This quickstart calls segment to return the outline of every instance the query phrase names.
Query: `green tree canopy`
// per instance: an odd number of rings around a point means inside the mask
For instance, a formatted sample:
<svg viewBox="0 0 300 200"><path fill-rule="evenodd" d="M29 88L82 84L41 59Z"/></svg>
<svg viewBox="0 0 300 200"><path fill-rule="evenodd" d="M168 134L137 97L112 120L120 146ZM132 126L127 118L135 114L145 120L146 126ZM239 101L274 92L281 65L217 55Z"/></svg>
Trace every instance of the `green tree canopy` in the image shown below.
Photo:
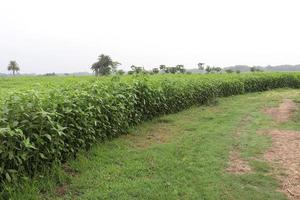
<svg viewBox="0 0 300 200"><path fill-rule="evenodd" d="M235 72L231 69L226 69L225 72L228 73L232 73Z"/></svg>
<svg viewBox="0 0 300 200"><path fill-rule="evenodd" d="M9 65L8 66L8 71L12 71L13 73L14 76L16 72L20 71L20 69L16 61L10 61Z"/></svg>
<svg viewBox="0 0 300 200"><path fill-rule="evenodd" d="M152 71L154 74L158 74L159 73L159 69L157 68L153 68Z"/></svg>
<svg viewBox="0 0 300 200"><path fill-rule="evenodd" d="M184 65L177 65L176 67L176 71L180 73L184 73L186 71L184 67Z"/></svg>
<svg viewBox="0 0 300 200"><path fill-rule="evenodd" d="M184 65L178 65L175 67L167 67L164 65L160 65L159 69L160 67L160 71L161 70L165 73L171 73L173 74L178 73L184 73L185 71Z"/></svg>
<svg viewBox="0 0 300 200"><path fill-rule="evenodd" d="M159 68L161 70L165 70L166 69L166 65L160 65Z"/></svg>
<svg viewBox="0 0 300 200"><path fill-rule="evenodd" d="M204 70L204 64L206 63L198 63L198 69L200 70Z"/></svg>
<svg viewBox="0 0 300 200"><path fill-rule="evenodd" d="M117 70L116 73L118 75L124 75L125 73L125 71L121 69L119 70Z"/></svg>
<svg viewBox="0 0 300 200"><path fill-rule="evenodd" d="M144 67L132 65L131 68L133 72L137 74L144 73L146 72L144 68Z"/></svg>
<svg viewBox="0 0 300 200"><path fill-rule="evenodd" d="M101 54L98 58L98 61L92 65L91 69L94 71L96 76L101 75L107 75L111 74L111 73L116 71L118 65L120 65L120 63L112 60L108 55Z"/></svg>

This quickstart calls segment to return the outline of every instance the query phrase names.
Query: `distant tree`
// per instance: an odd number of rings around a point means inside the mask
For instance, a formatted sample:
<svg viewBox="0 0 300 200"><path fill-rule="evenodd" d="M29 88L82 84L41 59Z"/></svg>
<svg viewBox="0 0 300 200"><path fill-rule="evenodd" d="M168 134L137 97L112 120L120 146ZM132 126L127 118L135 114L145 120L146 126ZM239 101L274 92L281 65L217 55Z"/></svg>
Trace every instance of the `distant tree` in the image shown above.
<svg viewBox="0 0 300 200"><path fill-rule="evenodd" d="M232 73L235 72L231 69L226 69L225 72L228 73Z"/></svg>
<svg viewBox="0 0 300 200"><path fill-rule="evenodd" d="M16 73L16 72L20 71L20 69L16 61L10 61L10 62L7 69L9 70L7 71L12 71L14 76Z"/></svg>
<svg viewBox="0 0 300 200"><path fill-rule="evenodd" d="M159 73L159 69L157 68L153 68L152 71L154 74L158 74Z"/></svg>
<svg viewBox="0 0 300 200"><path fill-rule="evenodd" d="M185 73L186 69L185 71L184 65L178 65L175 67L167 67L164 65L160 65L160 70L161 70L165 73L173 73L171 74L180 73Z"/></svg>
<svg viewBox="0 0 300 200"><path fill-rule="evenodd" d="M117 70L116 73L118 75L124 75L125 73L125 71L121 69L119 70Z"/></svg>
<svg viewBox="0 0 300 200"><path fill-rule="evenodd" d="M184 73L186 71L184 67L184 65L177 65L176 67L176 71L180 73Z"/></svg>
<svg viewBox="0 0 300 200"><path fill-rule="evenodd" d="M162 70L166 73L171 73L171 71L170 67L166 67Z"/></svg>
<svg viewBox="0 0 300 200"><path fill-rule="evenodd" d="M198 69L200 70L204 70L204 64L206 63L198 63Z"/></svg>
<svg viewBox="0 0 300 200"><path fill-rule="evenodd" d="M170 73L175 74L177 72L177 68L175 67L169 67L167 68L169 72Z"/></svg>
<svg viewBox="0 0 300 200"><path fill-rule="evenodd" d="M143 67L132 65L131 68L133 72L137 74L144 73L146 72L144 68L145 67Z"/></svg>
<svg viewBox="0 0 300 200"><path fill-rule="evenodd" d="M259 67L251 67L250 70L252 72L263 72L263 70L258 68Z"/></svg>
<svg viewBox="0 0 300 200"><path fill-rule="evenodd" d="M165 70L166 69L166 65L160 65L159 68L161 70Z"/></svg>
<svg viewBox="0 0 300 200"><path fill-rule="evenodd" d="M213 67L213 71L217 72L218 73L222 71L222 68L218 67Z"/></svg>
<svg viewBox="0 0 300 200"><path fill-rule="evenodd" d="M207 67L205 69L206 73L211 73L213 70L213 68L209 66L205 66Z"/></svg>
<svg viewBox="0 0 300 200"><path fill-rule="evenodd" d="M175 69L173 69L170 67L166 67L166 65L161 65L160 64L159 69L165 73L175 73Z"/></svg>
<svg viewBox="0 0 300 200"><path fill-rule="evenodd" d="M128 71L128 75L133 75L134 73L134 71Z"/></svg>
<svg viewBox="0 0 300 200"><path fill-rule="evenodd" d="M218 67L214 67L206 66L205 70L207 74L208 73L220 73L222 70L222 68Z"/></svg>
<svg viewBox="0 0 300 200"><path fill-rule="evenodd" d="M53 73L47 73L43 75L45 76L56 76L55 72L51 72Z"/></svg>
<svg viewBox="0 0 300 200"><path fill-rule="evenodd" d="M101 75L107 75L111 74L111 72L117 68L115 67L121 63L119 63L114 61L107 55L102 54L98 57L98 61L92 65L91 69L94 71L96 76Z"/></svg>
<svg viewBox="0 0 300 200"><path fill-rule="evenodd" d="M242 72L240 70L236 70L236 73L239 74Z"/></svg>
<svg viewBox="0 0 300 200"><path fill-rule="evenodd" d="M113 63L112 61L112 66L111 67L112 73L117 73L117 67L122 64L116 61L114 61Z"/></svg>

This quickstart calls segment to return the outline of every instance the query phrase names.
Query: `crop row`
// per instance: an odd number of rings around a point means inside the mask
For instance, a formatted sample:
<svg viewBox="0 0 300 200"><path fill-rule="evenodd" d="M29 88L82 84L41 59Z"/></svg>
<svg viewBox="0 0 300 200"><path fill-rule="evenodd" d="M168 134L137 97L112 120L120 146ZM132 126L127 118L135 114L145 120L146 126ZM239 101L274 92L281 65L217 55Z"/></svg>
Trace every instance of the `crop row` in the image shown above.
<svg viewBox="0 0 300 200"><path fill-rule="evenodd" d="M76 156L77 152L83 149L89 149L94 143L115 137L128 132L129 128L143 121L152 119L157 116L180 111L193 105L201 105L220 97L285 87L300 88L300 74L292 73L256 73L258 74L234 75L173 75L146 77L137 77L129 80L119 80L115 78L110 81L103 81L99 80L82 83L77 85L71 84L60 88L52 89L46 92L30 91L16 92L5 99L3 108L0 115L0 180L4 182L17 180L21 177L31 177L43 169L51 167L53 163L61 163L72 157Z"/></svg>

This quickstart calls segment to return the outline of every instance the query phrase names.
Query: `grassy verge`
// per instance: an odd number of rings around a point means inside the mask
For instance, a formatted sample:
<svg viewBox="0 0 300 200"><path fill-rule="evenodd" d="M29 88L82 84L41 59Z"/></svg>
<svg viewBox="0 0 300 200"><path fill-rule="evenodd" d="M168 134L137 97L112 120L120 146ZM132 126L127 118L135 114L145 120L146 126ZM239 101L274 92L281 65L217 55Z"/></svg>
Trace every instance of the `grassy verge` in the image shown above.
<svg viewBox="0 0 300 200"><path fill-rule="evenodd" d="M7 186L6 194L13 199L285 199L284 195L276 191L278 186L277 181L269 175L270 166L259 157L270 144L270 138L257 133L259 129L267 128L273 125L270 118L263 114L262 108L278 104L282 98L289 97L300 100L298 90L285 90L284 89L262 93L256 93L224 98L219 99L217 105L195 107L176 114L165 116L143 124L132 130L129 134L103 144L95 145L91 151L80 153L77 159L66 163L64 167L54 169L51 174L25 181L19 189ZM249 173L241 175L231 174L224 172L228 164L229 152L234 148L238 148L243 159L248 160L253 170Z"/></svg>

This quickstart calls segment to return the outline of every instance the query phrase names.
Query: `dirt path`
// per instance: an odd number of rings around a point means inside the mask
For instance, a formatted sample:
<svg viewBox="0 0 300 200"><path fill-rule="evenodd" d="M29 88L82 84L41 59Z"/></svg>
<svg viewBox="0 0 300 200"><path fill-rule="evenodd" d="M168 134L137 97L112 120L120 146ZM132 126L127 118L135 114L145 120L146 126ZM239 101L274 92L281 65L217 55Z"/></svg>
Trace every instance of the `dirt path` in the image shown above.
<svg viewBox="0 0 300 200"><path fill-rule="evenodd" d="M287 122L291 116L294 111L296 110L296 106L294 102L292 100L288 99L284 99L282 103L277 107L269 108L270 109L265 109L265 112L271 116L274 120L275 121L280 123Z"/></svg>
<svg viewBox="0 0 300 200"><path fill-rule="evenodd" d="M264 157L266 161L273 163L274 167L274 174L280 182L280 190L286 194L289 199L294 200L300 200L300 132L296 131L286 130L269 130L265 133L272 137L272 146L265 152ZM295 104L292 100L286 99L276 108L271 108L265 111L266 113L271 115L274 121L282 123L287 122L292 115L296 108Z"/></svg>
<svg viewBox="0 0 300 200"><path fill-rule="evenodd" d="M267 134L271 136L273 143L271 148L265 153L264 157L266 160L275 164L275 176L280 180L281 186L280 190L287 194L290 199L300 199L300 139L300 132L295 131L279 130L270 130Z"/></svg>
<svg viewBox="0 0 300 200"><path fill-rule="evenodd" d="M228 168L227 166L226 171L227 173L236 174L243 174L250 173L252 170L248 162L241 158L239 146L237 143L231 151L229 157ZM242 133L244 127L251 119L250 115L248 114L246 114L240 121L237 127L234 132L234 136L237 141L239 141L239 139Z"/></svg>

